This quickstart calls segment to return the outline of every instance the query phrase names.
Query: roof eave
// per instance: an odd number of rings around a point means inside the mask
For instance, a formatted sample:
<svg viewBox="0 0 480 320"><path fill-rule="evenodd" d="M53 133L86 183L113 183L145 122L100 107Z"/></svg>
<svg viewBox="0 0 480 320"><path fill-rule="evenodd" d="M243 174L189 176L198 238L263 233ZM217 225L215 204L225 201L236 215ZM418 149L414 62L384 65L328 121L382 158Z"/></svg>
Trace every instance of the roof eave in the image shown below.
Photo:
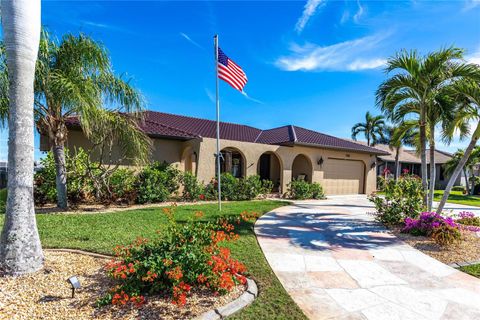
<svg viewBox="0 0 480 320"><path fill-rule="evenodd" d="M362 153L366 154L385 155L390 155L390 153L375 149L376 150L361 150L357 149L340 147L323 145L310 143L293 142L292 141L291 146L295 145L304 146L314 147L328 149L338 150L354 152Z"/></svg>

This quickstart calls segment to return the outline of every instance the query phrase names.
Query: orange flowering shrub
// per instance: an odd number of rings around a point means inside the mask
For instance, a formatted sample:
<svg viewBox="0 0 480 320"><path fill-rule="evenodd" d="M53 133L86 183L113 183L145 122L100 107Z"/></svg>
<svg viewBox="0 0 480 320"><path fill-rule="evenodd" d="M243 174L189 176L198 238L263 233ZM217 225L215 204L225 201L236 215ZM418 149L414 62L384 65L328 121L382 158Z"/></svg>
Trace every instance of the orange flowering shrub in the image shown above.
<svg viewBox="0 0 480 320"><path fill-rule="evenodd" d="M172 299L172 303L180 307L186 304L188 296L194 287L207 287L215 294L223 294L231 290L237 285L246 283L245 273L247 272L245 265L232 257L230 250L222 245L224 242L237 240L239 236L235 232L234 224L257 219L259 214L244 212L239 217L231 218L223 217L214 222L200 222L196 219L204 217L203 212L197 211L187 223L179 224L174 218L175 205L171 208L164 208L163 212L168 218L167 228L161 232L157 232L158 238L149 240L138 237L131 245L115 247L116 259L107 264L105 268L108 275L118 283L100 302L100 304L112 304L121 306L129 304L139 307L145 303L145 296L165 292L170 292Z"/></svg>

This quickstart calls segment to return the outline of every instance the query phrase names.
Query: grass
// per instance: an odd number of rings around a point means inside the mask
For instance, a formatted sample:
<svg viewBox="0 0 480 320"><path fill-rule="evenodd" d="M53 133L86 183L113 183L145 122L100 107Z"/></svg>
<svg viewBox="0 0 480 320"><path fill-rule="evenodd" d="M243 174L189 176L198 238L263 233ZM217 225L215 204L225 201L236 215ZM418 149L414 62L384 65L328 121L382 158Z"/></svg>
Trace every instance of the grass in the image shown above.
<svg viewBox="0 0 480 320"><path fill-rule="evenodd" d="M0 189L0 214L5 212L6 203L7 199L7 190L5 187L4 189Z"/></svg>
<svg viewBox="0 0 480 320"><path fill-rule="evenodd" d="M476 265L472 265L464 267L460 267L460 270L464 272L469 274L478 278L480 278L480 264L474 264Z"/></svg>
<svg viewBox="0 0 480 320"><path fill-rule="evenodd" d="M42 243L45 248L70 248L81 249L101 253L113 253L114 246L128 244L138 236L150 238L155 236L157 230L162 230L165 226L166 220L161 208L151 208L147 209L133 210L120 212L89 214L37 214L37 223ZM232 249L232 254L247 266L250 276L257 282L260 294L253 304L231 318L233 319L272 319L276 318L289 319L307 319L302 312L286 292L270 268L258 244L253 231L253 223L242 223L237 231L241 236L239 240L227 245ZM210 204L177 206L175 217L179 221L184 221L198 210L204 211L204 220L212 220L221 215L238 215L245 210L265 213L285 204L277 201L250 201L248 202L233 202L223 204L223 211L219 213L216 205ZM4 217L0 214L0 229L3 224Z"/></svg>
<svg viewBox="0 0 480 320"><path fill-rule="evenodd" d="M460 191L451 191L447 202L449 203L453 203L465 205L474 206L480 207L480 197L469 195L465 195ZM437 190L434 194L434 200L436 201L440 201L443 195L444 191L442 190Z"/></svg>

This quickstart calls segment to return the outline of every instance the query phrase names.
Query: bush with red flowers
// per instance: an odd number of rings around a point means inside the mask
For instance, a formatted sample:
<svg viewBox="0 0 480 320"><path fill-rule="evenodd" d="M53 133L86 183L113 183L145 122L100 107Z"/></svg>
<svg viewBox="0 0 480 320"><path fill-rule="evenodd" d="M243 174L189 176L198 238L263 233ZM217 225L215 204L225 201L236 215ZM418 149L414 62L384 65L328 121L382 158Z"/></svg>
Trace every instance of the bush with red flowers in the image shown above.
<svg viewBox="0 0 480 320"><path fill-rule="evenodd" d="M149 240L140 238L130 245L116 248L116 259L106 265L106 273L118 283L106 296L99 301L99 305L111 304L122 305L132 303L136 306L141 306L145 301L145 296L168 292L172 298L172 303L181 306L185 305L190 291L195 287L205 287L210 289L213 294L224 294L231 290L237 285L246 283L246 266L232 257L229 249L221 245L228 241L234 241L239 237L234 231L234 224L246 220L256 219L258 214L245 212L235 218L227 218L223 217L214 222L197 221L203 216L202 212L196 212L188 222L182 224L175 221L175 207L162 209L168 220L167 229L160 232L158 238Z"/></svg>

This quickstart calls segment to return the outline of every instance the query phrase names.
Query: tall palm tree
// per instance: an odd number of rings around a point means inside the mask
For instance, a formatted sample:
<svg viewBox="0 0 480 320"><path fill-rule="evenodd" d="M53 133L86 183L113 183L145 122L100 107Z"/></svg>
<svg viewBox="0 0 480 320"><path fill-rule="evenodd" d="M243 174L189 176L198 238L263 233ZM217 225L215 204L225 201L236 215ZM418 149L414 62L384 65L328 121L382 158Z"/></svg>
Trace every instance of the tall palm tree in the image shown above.
<svg viewBox="0 0 480 320"><path fill-rule="evenodd" d="M456 129L466 127L470 121L475 121L476 125L475 129L471 135L471 139L468 145L449 179L442 198L437 209L437 213L441 213L450 194L452 188L460 173L469 159L480 137L480 66L471 64L471 67L475 69L475 72L471 75L470 80L457 81L452 87L453 92L456 94L456 100L459 101L458 108L455 119L450 126L446 136L449 141L453 133Z"/></svg>
<svg viewBox="0 0 480 320"><path fill-rule="evenodd" d="M95 144L105 142L119 146L128 159L142 162L148 159L150 147L150 139L138 129L138 123L141 119L143 108L143 100L139 92L132 87L128 81L115 75L107 51L104 46L83 34L76 36L69 34L65 35L60 43L46 32L42 31L35 75L35 121L38 131L48 139L53 152L56 165L57 206L64 209L68 206L65 155L64 151L67 134L66 120L72 116L77 116L84 134ZM8 83L1 83L0 89L8 87ZM5 74L0 79L5 79Z"/></svg>
<svg viewBox="0 0 480 320"><path fill-rule="evenodd" d="M356 141L358 134L363 133L367 141L367 146L374 145L380 141L384 136L383 130L385 125L384 117L382 115L372 116L367 110L365 117L365 122L360 122L356 124L352 127L352 139Z"/></svg>
<svg viewBox="0 0 480 320"><path fill-rule="evenodd" d="M376 103L381 109L392 121L397 122L407 119L414 119L418 122L421 165L422 186L425 192L424 204L431 210L433 194L435 173L434 154L435 126L437 122L433 116L445 89L456 79L470 75L473 71L471 66L457 61L463 57L463 50L451 47L434 52L422 57L415 51L402 51L387 61L386 73L397 72L380 85L376 93ZM427 143L427 129L429 133L431 146L431 167L430 192L428 192L426 147Z"/></svg>
<svg viewBox="0 0 480 320"><path fill-rule="evenodd" d="M9 112L8 121L9 138L8 147L8 193L5 220L0 240L0 266L7 274L18 275L35 271L41 268L43 264L43 254L36 224L33 197L34 134L33 121L34 116L33 109L35 64L37 56L40 33L40 0L1 0L1 17L3 29L4 46L2 49L4 58L0 62L0 69L8 69L10 83L8 92L1 93L10 97L8 107ZM3 113L7 108L4 101L0 104Z"/></svg>

